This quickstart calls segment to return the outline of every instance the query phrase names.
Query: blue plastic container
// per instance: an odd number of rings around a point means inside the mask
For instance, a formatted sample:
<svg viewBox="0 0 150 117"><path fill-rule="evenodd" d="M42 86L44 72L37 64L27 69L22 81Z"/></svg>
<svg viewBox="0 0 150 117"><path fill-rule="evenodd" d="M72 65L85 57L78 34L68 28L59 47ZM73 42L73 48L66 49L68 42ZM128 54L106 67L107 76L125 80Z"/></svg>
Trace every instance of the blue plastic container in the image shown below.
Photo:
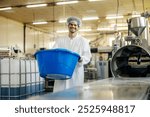
<svg viewBox="0 0 150 117"><path fill-rule="evenodd" d="M59 49L43 50L39 51L35 53L35 56L37 60L39 68L40 76L44 78L48 78L58 80L64 80L69 79L71 78L77 63L79 58L79 55L76 53L70 51L66 49L62 49L58 48Z"/></svg>

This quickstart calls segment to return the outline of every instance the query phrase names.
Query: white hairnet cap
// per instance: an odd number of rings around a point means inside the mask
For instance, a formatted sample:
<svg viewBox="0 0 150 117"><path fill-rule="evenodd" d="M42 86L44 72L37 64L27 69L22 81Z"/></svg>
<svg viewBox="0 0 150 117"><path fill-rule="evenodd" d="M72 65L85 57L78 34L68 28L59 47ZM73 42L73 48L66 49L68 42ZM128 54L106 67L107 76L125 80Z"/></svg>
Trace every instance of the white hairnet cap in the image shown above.
<svg viewBox="0 0 150 117"><path fill-rule="evenodd" d="M75 21L76 21L79 27L81 27L82 23L80 19L80 18L72 16L68 18L67 21L67 25L72 22Z"/></svg>

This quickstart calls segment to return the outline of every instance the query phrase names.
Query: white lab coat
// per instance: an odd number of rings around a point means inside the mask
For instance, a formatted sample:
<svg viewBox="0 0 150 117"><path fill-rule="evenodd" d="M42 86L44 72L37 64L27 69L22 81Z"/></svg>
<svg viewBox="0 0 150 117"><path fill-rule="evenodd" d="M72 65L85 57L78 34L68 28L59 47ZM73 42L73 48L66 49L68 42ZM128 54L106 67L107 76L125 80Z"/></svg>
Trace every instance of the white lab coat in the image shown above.
<svg viewBox="0 0 150 117"><path fill-rule="evenodd" d="M72 76L72 78L67 80L55 80L53 92L61 91L62 90L76 86L80 86L83 85L84 81L84 69L83 65L88 63L89 61L90 63L91 56L90 47L88 42L85 38L80 35L78 35L72 39L69 38L69 36L59 38L56 40L53 48L62 48L70 50L74 52L78 53L83 60L83 61L77 64Z"/></svg>

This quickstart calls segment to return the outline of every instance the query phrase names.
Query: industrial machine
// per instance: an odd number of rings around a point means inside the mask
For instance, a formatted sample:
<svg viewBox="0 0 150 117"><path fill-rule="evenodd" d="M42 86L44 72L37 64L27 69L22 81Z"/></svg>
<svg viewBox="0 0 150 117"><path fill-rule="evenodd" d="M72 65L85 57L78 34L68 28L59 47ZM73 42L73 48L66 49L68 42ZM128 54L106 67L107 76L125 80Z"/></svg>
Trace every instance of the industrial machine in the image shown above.
<svg viewBox="0 0 150 117"><path fill-rule="evenodd" d="M142 36L142 32L143 34L145 29L146 32L148 28L147 22L145 17L136 17L128 20L128 36L126 37L126 41L130 42L129 44L125 46L118 49L114 54L112 58L111 65L111 70L114 77L150 77L150 51L148 43L148 39ZM131 36L131 32L136 36Z"/></svg>

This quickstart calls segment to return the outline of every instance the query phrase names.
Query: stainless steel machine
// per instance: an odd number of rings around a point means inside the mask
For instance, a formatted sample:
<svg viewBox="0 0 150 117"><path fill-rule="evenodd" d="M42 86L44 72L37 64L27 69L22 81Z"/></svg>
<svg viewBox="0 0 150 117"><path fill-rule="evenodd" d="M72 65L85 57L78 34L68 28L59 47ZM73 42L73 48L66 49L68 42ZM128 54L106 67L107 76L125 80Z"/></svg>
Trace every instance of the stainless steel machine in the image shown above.
<svg viewBox="0 0 150 117"><path fill-rule="evenodd" d="M133 18L128 21L128 27L129 27L128 31L132 31L131 32L136 35L134 36L130 36L130 35L126 37L126 41L130 41L130 44L126 46L119 48L115 53L112 58L111 65L111 70L114 77L150 77L150 50L148 44L148 40L147 40L141 36L142 32L143 32L147 25L146 26L146 21L145 17L135 17L137 18Z"/></svg>

